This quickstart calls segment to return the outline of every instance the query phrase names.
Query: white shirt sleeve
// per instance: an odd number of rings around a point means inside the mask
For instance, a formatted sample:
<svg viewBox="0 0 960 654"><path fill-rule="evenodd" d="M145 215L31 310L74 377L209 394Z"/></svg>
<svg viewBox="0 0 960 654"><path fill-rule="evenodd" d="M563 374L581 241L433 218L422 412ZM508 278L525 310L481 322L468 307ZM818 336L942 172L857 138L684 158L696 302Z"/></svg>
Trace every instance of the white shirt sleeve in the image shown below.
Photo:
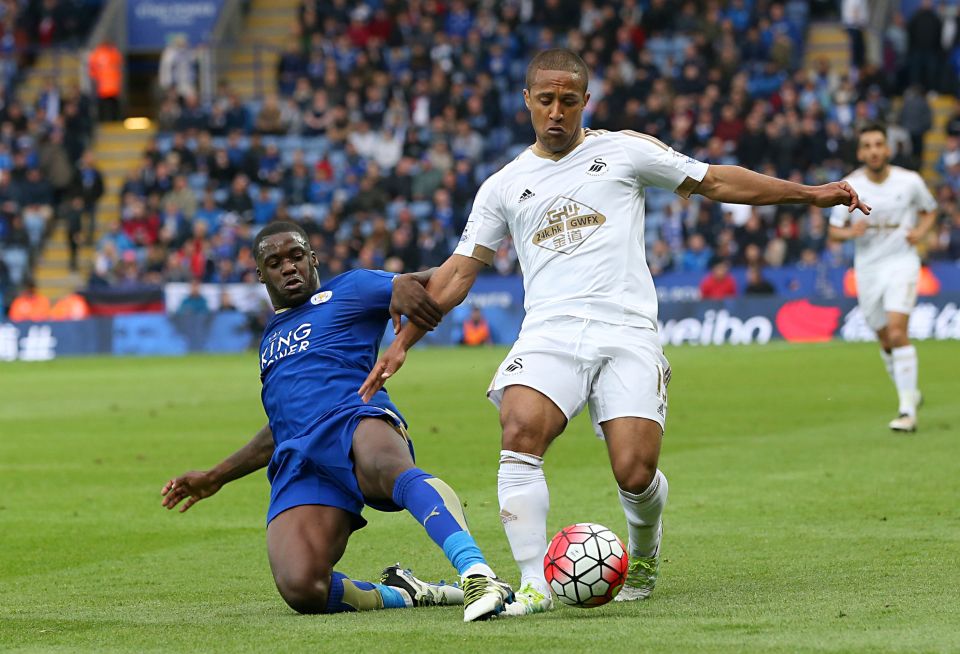
<svg viewBox="0 0 960 654"><path fill-rule="evenodd" d="M495 175L482 184L475 197L470 215L454 254L475 258L489 264L493 263L491 253L496 252L504 238L509 234L509 229L499 196L499 186Z"/></svg>
<svg viewBox="0 0 960 654"><path fill-rule="evenodd" d="M831 208L829 216L829 224L836 227L843 227L847 225L850 220L850 216L847 205L837 205Z"/></svg>
<svg viewBox="0 0 960 654"><path fill-rule="evenodd" d="M710 165L678 152L651 136L629 130L624 130L616 133L618 143L624 150L634 168L637 181L644 186L652 186L675 192L688 177L698 182L702 181Z"/></svg>
<svg viewBox="0 0 960 654"><path fill-rule="evenodd" d="M914 201L919 212L928 212L936 210L938 206L936 200L930 192L921 175L914 175L915 184Z"/></svg>

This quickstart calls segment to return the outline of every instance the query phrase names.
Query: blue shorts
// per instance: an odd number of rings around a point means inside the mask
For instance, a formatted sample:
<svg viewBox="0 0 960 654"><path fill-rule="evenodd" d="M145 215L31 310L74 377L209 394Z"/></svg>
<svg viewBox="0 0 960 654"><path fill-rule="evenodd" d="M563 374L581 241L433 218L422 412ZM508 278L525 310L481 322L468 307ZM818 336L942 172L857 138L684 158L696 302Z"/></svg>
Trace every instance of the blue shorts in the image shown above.
<svg viewBox="0 0 960 654"><path fill-rule="evenodd" d="M394 426L406 441L413 457L413 444L406 435L404 422L397 414L375 406L351 406L328 414L305 436L287 441L277 447L268 467L268 476L271 486L271 497L267 517L267 524L285 510L302 505L322 505L340 508L352 514L354 531L364 527L367 521L360 515L366 504L380 511L398 511L402 509L391 501L377 502L367 500L361 492L354 470L352 454L352 442L355 431L361 420L368 418L381 418Z"/></svg>

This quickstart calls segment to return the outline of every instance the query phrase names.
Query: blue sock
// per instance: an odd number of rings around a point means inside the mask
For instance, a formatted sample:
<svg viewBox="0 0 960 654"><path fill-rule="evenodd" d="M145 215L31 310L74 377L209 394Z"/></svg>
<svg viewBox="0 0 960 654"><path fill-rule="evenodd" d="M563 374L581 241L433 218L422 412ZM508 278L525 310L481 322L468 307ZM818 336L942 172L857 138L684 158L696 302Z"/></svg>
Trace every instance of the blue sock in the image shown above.
<svg viewBox="0 0 960 654"><path fill-rule="evenodd" d="M384 608L407 608L408 606L398 590L384 585L351 579L342 573L332 572L331 581L325 613L332 613L374 610Z"/></svg>
<svg viewBox="0 0 960 654"><path fill-rule="evenodd" d="M380 592L383 603L383 608L387 609L392 608L409 608L403 596L397 589L381 584L369 584Z"/></svg>
<svg viewBox="0 0 960 654"><path fill-rule="evenodd" d="M470 532L462 531L453 534L447 538L443 545L443 550L448 559L461 576L472 566L476 564L487 564Z"/></svg>
<svg viewBox="0 0 960 654"><path fill-rule="evenodd" d="M476 563L485 563L484 558L472 536L468 532L466 522L459 499L451 488L444 482L417 468L413 468L401 474L396 480L393 491L393 502L409 511L422 524L430 537L444 552L447 557L460 574Z"/></svg>

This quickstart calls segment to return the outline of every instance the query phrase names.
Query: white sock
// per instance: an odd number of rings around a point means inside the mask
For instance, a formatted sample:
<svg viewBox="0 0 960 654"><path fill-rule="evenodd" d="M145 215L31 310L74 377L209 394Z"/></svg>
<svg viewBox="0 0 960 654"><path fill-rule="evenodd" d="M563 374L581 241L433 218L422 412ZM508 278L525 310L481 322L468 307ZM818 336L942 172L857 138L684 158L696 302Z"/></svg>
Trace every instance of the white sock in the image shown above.
<svg viewBox="0 0 960 654"><path fill-rule="evenodd" d="M549 587L544 577L543 560L547 548L546 523L549 506L549 494L542 468L543 460L539 457L502 449L498 474L498 494L501 520L514 557L521 571L521 584L530 583L542 593L549 594Z"/></svg>
<svg viewBox="0 0 960 654"><path fill-rule="evenodd" d="M893 357L891 353L887 352L883 349L881 349L880 354L885 366L885 368L889 375L891 380L895 383Z"/></svg>
<svg viewBox="0 0 960 654"><path fill-rule="evenodd" d="M668 482L662 472L658 469L654 478L649 487L637 495L618 488L620 501L626 516L629 537L628 552L631 558L652 556L658 552L662 527L661 518L668 496Z"/></svg>
<svg viewBox="0 0 960 654"><path fill-rule="evenodd" d="M916 351L913 344L892 349L893 371L893 376L899 397L899 413L914 416L916 410L918 366Z"/></svg>
<svg viewBox="0 0 960 654"><path fill-rule="evenodd" d="M467 568L461 576L463 580L472 576L485 576L491 578L495 578L496 576L492 569L486 563L475 563Z"/></svg>

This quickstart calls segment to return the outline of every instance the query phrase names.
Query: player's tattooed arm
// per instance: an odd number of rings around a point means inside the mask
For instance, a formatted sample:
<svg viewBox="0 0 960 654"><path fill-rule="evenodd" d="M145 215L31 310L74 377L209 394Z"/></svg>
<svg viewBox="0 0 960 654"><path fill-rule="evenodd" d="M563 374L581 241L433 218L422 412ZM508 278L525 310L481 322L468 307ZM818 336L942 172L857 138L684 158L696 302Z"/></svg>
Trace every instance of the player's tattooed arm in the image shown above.
<svg viewBox="0 0 960 654"><path fill-rule="evenodd" d="M430 331L437 327L444 314L434 299L426 292L425 288L436 268L427 271L398 275L394 279L390 308L390 312L395 334L399 333L401 325L401 316L405 316L415 325L422 330Z"/></svg>
<svg viewBox="0 0 960 654"><path fill-rule="evenodd" d="M210 470L204 471L190 471L168 481L161 490L162 506L171 510L186 498L186 502L179 508L181 513L187 510L197 502L213 495L225 484L262 468L268 464L273 454L275 446L271 429L268 423L243 447Z"/></svg>

